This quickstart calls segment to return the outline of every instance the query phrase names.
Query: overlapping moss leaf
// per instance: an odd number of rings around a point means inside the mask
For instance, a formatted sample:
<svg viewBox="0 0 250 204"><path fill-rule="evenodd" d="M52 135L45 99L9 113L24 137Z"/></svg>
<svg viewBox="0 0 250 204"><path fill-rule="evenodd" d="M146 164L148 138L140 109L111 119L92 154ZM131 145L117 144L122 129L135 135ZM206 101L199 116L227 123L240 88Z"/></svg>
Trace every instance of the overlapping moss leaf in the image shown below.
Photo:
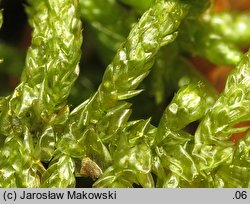
<svg viewBox="0 0 250 204"><path fill-rule="evenodd" d="M239 44L248 41L248 28L244 19L248 15L238 16L239 20L232 21L231 16L202 15L209 6L211 1L187 0L129 1L75 1L63 0L47 1L43 0L35 2L30 0L27 9L30 24L33 29L32 42L27 54L25 66L20 83L11 95L0 99L0 165L1 187L76 187L76 176L88 176L95 180L93 187L132 187L136 184L145 187L164 187L168 188L183 187L250 187L249 162L249 134L234 144L229 138L234 134L246 130L250 127L237 128L236 125L249 120L249 85L250 53L246 53L242 59ZM70 91L78 75L78 66L81 50L81 30L80 12L97 31L93 32L105 48L100 49L100 54L109 49L108 59L117 48L116 54L104 73L102 81L96 93L71 111L67 102ZM158 125L154 126L150 123L152 118L146 119L130 120L133 105L127 101L142 92L140 85L153 66L155 83L153 87L157 103L162 103L167 94L163 93L171 90L166 84L180 89L166 108ZM183 52L200 55L218 64L227 64L234 65L240 62L229 77L224 92L218 97L207 81L189 64ZM238 27L242 18L245 30L238 31L244 40L234 39L225 30ZM194 122L199 123L197 130L187 132L188 126ZM216 28L216 19L220 18L226 28L220 29ZM123 4L131 6L131 11L124 8ZM140 20L132 26L140 14ZM44 163L48 163L48 168L44 167ZM233 21L232 26L227 23ZM204 22L210 25L205 27Z"/></svg>

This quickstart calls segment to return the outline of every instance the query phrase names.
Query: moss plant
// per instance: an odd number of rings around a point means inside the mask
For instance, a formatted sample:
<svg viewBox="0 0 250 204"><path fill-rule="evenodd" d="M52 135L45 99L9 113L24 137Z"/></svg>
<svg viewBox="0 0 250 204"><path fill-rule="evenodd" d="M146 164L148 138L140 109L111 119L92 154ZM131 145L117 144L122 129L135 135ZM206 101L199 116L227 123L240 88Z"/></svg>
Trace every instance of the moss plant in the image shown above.
<svg viewBox="0 0 250 204"><path fill-rule="evenodd" d="M235 142L229 140L232 135L248 130L249 126L240 127L236 125L250 120L250 52L242 53L241 46L250 43L250 13L236 13L226 12L217 14L212 11L213 3L208 0L154 0L142 1L116 0L28 0L25 6L32 32L32 40L26 56L25 64L19 84L11 94L0 99L0 187L76 187L76 181L81 177L90 177L94 182L92 187L131 187L135 186L168 188L185 187L250 187L250 133ZM99 86L91 96L77 106L71 105L69 97L79 73L79 64L82 51L82 33L87 35L83 43L87 45L90 34L97 54L104 65L109 61ZM230 65L234 68L229 76L224 91L219 95L206 79L196 71L189 60L191 55L198 55L218 65ZM162 113L158 122L153 124L150 118L136 118L132 116L133 102L132 98L140 97L142 91L150 92L152 100L139 105L143 107L165 105L172 92L176 92ZM188 128L195 121L198 125L197 129L189 132ZM91 84L81 74L82 84ZM1 56L3 61L13 55L11 54ZM84 91L82 87L75 92L80 95ZM148 75L148 81L143 81Z"/></svg>

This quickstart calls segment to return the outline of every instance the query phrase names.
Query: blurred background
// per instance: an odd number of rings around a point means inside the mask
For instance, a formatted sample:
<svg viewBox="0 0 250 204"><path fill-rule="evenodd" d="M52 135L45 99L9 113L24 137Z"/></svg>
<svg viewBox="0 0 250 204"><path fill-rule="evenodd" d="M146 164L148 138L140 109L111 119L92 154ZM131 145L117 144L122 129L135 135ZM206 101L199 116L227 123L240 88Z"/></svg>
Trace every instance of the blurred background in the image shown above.
<svg viewBox="0 0 250 204"><path fill-rule="evenodd" d="M0 65L0 96L7 96L12 93L15 88L18 84L24 66L26 53L31 41L31 29L27 21L27 17L25 10L26 0L2 0L1 5L4 18L3 25L0 31L0 57L5 60ZM102 79L102 76L106 67L111 60L115 52L111 50L107 51L103 46L101 41L97 39L93 25L83 18L83 23L84 27L83 34L84 35L82 56L80 65L81 69L80 75L75 85L72 90L69 100L69 104L74 107L82 102L92 95L96 90ZM140 88L146 89L143 93L131 100L133 104L133 112L132 119L143 118L148 118L152 116L152 123L156 125L163 111L174 95L179 87L175 86L171 83L171 87L166 90L164 88L161 99L157 100L154 86L155 74L151 73L143 83ZM227 66L218 67L204 59L199 57L188 56L199 72L203 74L217 90L219 92L223 90L227 76L231 70L231 67ZM250 9L250 0L216 0L213 10L217 12L232 10L239 11L245 11ZM127 4L128 1L117 0L119 6L129 11L133 10L131 5ZM160 86L170 86L168 82ZM103 53L107 54L103 58ZM137 19L139 18L140 14L138 14ZM100 49L104 49L101 53Z"/></svg>

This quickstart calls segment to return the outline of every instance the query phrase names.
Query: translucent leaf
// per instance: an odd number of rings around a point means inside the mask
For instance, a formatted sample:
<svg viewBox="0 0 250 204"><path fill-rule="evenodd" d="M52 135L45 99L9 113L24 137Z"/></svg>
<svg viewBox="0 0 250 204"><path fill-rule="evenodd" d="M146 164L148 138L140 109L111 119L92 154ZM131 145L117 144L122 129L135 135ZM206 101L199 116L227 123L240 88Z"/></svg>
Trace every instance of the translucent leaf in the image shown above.
<svg viewBox="0 0 250 204"><path fill-rule="evenodd" d="M68 156L61 154L63 155L58 155L56 159L53 163L45 172L42 176L41 185L41 187L52 188L52 187L57 188L71 188L75 186L75 177L74 173L75 169L75 162Z"/></svg>

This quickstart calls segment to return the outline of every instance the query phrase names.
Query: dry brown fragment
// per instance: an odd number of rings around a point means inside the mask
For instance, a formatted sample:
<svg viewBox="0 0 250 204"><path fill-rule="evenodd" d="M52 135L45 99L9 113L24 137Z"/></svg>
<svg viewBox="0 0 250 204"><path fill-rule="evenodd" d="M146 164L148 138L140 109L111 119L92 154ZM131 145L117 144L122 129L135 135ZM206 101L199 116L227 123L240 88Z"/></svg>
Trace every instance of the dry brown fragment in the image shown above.
<svg viewBox="0 0 250 204"><path fill-rule="evenodd" d="M81 169L80 170L80 174L87 177L90 177L95 180L96 179L100 177L103 173L102 170L94 161L87 157L86 157L82 159Z"/></svg>

